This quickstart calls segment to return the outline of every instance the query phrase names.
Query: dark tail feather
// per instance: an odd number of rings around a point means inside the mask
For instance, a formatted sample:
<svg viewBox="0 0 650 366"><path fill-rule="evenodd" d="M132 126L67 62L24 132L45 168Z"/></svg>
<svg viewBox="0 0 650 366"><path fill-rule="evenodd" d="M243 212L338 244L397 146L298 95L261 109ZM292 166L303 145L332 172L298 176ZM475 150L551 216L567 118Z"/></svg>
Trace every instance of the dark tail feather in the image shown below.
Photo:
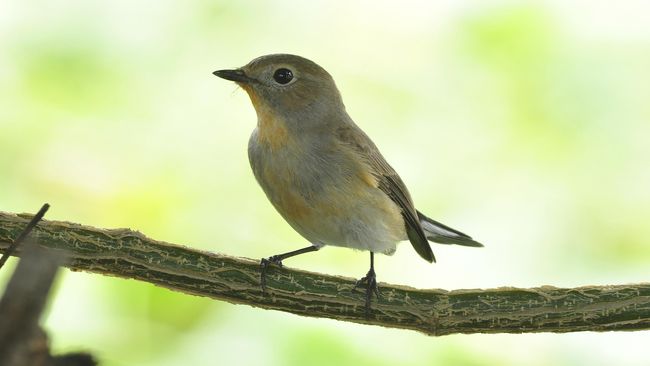
<svg viewBox="0 0 650 366"><path fill-rule="evenodd" d="M418 211L417 212L419 220L428 240L442 244L453 244L472 247L482 247L484 245L474 240L469 236L461 232L451 228L430 218Z"/></svg>

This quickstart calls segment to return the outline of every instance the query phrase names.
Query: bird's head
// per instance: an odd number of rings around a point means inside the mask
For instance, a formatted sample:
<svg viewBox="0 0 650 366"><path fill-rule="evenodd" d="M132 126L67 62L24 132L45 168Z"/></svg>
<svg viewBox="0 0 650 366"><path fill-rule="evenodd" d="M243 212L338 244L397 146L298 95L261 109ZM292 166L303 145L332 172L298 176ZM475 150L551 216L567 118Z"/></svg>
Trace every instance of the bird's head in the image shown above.
<svg viewBox="0 0 650 366"><path fill-rule="evenodd" d="M321 124L325 121L334 117L336 113L344 112L344 107L338 90L332 78L328 72L314 62L299 56L287 54L274 54L258 57L241 68L214 71L214 75L235 82L247 92L254 106L260 120L271 118L279 118L285 121L287 127L301 129L314 124Z"/></svg>

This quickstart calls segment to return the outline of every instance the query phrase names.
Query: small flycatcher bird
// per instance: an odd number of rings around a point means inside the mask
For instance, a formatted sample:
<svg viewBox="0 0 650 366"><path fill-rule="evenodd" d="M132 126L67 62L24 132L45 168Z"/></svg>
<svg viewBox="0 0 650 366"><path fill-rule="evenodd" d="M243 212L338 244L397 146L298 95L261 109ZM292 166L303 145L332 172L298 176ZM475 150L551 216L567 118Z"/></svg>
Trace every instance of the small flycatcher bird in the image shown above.
<svg viewBox="0 0 650 366"><path fill-rule="evenodd" d="M261 261L261 287L265 290L266 270L270 264L282 265L282 260L301 254L318 250L327 244L370 251L370 270L356 285L366 287L365 314L369 314L372 294L379 295L374 267L374 253L394 254L398 242L408 239L417 253L428 262L434 262L435 258L428 241L475 247L484 246L469 236L435 221L416 210L408 190L394 169L389 165L373 142L353 121L347 113L340 94L330 74L316 63L299 56L287 54L273 54L257 58L241 68L215 71L216 76L235 82L248 93L257 114L257 125L250 138L248 148L249 161L256 179L275 208L294 229L312 244L308 247L270 257Z"/></svg>

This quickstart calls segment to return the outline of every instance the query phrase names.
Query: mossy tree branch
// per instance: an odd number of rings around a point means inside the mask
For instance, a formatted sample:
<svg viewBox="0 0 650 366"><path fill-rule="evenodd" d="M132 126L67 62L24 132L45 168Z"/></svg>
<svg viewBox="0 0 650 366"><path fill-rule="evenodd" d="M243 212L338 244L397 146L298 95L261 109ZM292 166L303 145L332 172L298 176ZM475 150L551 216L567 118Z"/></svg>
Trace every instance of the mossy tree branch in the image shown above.
<svg viewBox="0 0 650 366"><path fill-rule="evenodd" d="M32 234L40 245L55 251L63 251L68 259L66 266L72 269L138 280L185 293L268 309L279 310L306 316L330 318L345 321L416 330L429 335L443 335L457 333L511 333L639 330L650 329L650 283L606 286L588 286L576 288L557 288L548 286L524 289L508 287L482 290L422 290L380 283L381 298L373 303L371 316L367 319L364 312L364 294L353 291L354 279L313 273L294 269L273 267L269 269L266 296L260 290L258 261L205 252L150 239L140 233L126 229L107 230L58 221L41 221ZM4 251L27 223L32 216L0 212L0 251Z"/></svg>

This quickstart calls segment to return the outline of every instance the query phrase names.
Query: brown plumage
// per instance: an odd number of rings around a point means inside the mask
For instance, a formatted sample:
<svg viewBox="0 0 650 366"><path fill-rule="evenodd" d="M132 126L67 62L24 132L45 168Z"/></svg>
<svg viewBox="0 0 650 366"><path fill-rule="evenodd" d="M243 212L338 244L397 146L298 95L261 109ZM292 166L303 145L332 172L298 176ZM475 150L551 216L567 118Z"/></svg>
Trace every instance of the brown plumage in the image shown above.
<svg viewBox="0 0 650 366"><path fill-rule="evenodd" d="M216 75L236 82L248 93L257 113L257 127L251 136L248 149L251 166L257 180L272 204L291 226L311 243L309 247L263 260L262 287L265 283L265 270L269 263L280 264L283 259L320 248L326 244L371 251L371 269L360 283L367 286L366 309L369 310L370 296L376 289L373 253L393 254L398 242L408 239L418 254L427 261L434 262L435 258L428 241L469 246L482 246L467 235L443 225L418 212L405 185L371 140L349 117L332 77L321 67L309 60L295 55L278 54L259 57L239 69L216 71Z"/></svg>

